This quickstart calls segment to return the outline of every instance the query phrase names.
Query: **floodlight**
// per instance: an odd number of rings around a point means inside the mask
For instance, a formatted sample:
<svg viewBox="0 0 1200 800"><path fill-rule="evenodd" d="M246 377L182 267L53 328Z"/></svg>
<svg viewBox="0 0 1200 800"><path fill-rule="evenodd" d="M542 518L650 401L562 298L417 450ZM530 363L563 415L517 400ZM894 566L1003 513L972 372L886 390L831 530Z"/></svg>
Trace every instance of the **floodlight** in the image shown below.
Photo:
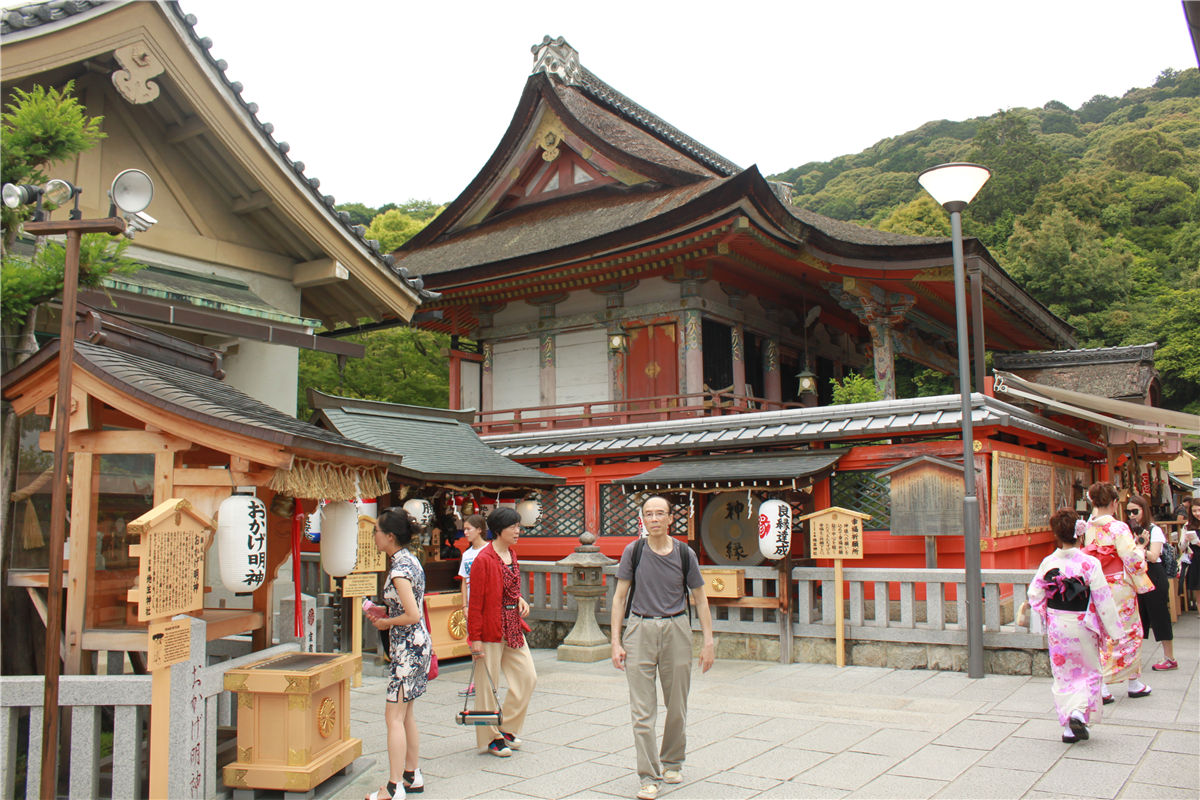
<svg viewBox="0 0 1200 800"><path fill-rule="evenodd" d="M52 203L55 206L62 206L78 193L78 189L70 183L61 179L52 179L42 186L42 194L44 202Z"/></svg>
<svg viewBox="0 0 1200 800"><path fill-rule="evenodd" d="M34 202L41 193L41 188L33 185L19 185L5 182L1 191L3 204L8 207L14 209L20 206Z"/></svg>
<svg viewBox="0 0 1200 800"><path fill-rule="evenodd" d="M124 214L131 215L143 211L151 202L153 195L153 182L145 172L137 169L128 169L121 172L114 178L110 191L110 197L112 201Z"/></svg>

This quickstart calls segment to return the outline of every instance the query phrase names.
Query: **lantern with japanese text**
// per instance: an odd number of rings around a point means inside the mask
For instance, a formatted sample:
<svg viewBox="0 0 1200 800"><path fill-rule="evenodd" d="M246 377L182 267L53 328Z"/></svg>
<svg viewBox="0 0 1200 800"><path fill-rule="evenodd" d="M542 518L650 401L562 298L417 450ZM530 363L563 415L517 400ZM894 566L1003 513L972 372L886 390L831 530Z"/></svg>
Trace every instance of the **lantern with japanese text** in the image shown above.
<svg viewBox="0 0 1200 800"><path fill-rule="evenodd" d="M346 501L330 502L323 507L321 521L321 567L331 577L343 577L352 571L357 561L358 527L358 510L354 504Z"/></svg>
<svg viewBox="0 0 1200 800"><path fill-rule="evenodd" d="M321 513L327 501L321 500L312 514L307 515L303 536L306 541L313 543L319 543L321 539Z"/></svg>
<svg viewBox="0 0 1200 800"><path fill-rule="evenodd" d="M414 498L405 502L403 505L404 510L412 517L415 522L423 528L427 528L433 519L433 509L432 504L427 500L418 498Z"/></svg>
<svg viewBox="0 0 1200 800"><path fill-rule="evenodd" d="M220 577L224 587L231 592L240 593L252 592L261 586L266 577L267 541L267 514L265 505L254 495L235 494L225 499L219 506L216 534L218 545Z"/></svg>
<svg viewBox="0 0 1200 800"><path fill-rule="evenodd" d="M758 540L761 554L767 559L778 560L788 556L791 544L791 506L782 500L772 499L764 502L759 506L758 529Z"/></svg>
<svg viewBox="0 0 1200 800"><path fill-rule="evenodd" d="M536 525L540 519L542 512L542 505L539 499L532 497L517 504L516 509L520 519L521 524L526 527L530 527Z"/></svg>

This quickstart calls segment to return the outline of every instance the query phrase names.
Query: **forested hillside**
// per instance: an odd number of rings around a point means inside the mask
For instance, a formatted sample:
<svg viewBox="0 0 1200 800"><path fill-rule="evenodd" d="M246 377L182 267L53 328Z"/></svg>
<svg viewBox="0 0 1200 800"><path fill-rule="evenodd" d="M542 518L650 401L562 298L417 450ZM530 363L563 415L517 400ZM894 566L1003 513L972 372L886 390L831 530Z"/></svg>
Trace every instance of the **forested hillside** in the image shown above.
<svg viewBox="0 0 1200 800"><path fill-rule="evenodd" d="M1157 366L1164 380L1165 405L1200 413L1200 70L1164 70L1152 87L1132 89L1120 98L1097 95L1075 110L1054 99L1039 108L1015 108L967 121L934 121L861 151L825 162L811 162L771 177L793 185L795 204L829 216L885 230L922 235L949 235L949 217L920 189L915 176L926 167L949 161L973 161L991 168L994 175L964 213L964 232L983 241L1003 267L1035 296L1075 327L1081 347L1158 342Z"/></svg>

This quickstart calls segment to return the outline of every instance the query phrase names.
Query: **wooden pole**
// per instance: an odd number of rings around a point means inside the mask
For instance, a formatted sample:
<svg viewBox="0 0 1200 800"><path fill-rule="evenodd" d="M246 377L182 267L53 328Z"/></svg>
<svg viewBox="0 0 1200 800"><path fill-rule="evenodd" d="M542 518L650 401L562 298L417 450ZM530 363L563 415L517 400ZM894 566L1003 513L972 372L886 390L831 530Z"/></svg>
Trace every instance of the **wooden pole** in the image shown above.
<svg viewBox="0 0 1200 800"><path fill-rule="evenodd" d="M25 223L25 232L35 235L66 234L58 365L58 382L55 406L55 425L54 466L49 551L49 563L42 742L41 787L40 793L43 800L54 800L57 793L59 714L59 680L61 669L62 602L67 480L67 442L71 404L71 392L81 237L84 232L120 233L124 231L124 221L116 217L102 220L78 220Z"/></svg>
<svg viewBox="0 0 1200 800"><path fill-rule="evenodd" d="M167 665L151 670L152 688L150 723L149 798L168 798L171 709L171 666Z"/></svg>
<svg viewBox="0 0 1200 800"><path fill-rule="evenodd" d="M351 609L352 627L352 652L361 664L362 650L362 622L363 612L361 606L352 605ZM357 688L361 686L361 671L352 674L351 683L352 688Z"/></svg>
<svg viewBox="0 0 1200 800"><path fill-rule="evenodd" d="M842 558L835 558L834 563L834 577L835 589L834 594L835 616L835 637L836 663L838 667L845 667L845 651L844 599L843 582L843 562Z"/></svg>

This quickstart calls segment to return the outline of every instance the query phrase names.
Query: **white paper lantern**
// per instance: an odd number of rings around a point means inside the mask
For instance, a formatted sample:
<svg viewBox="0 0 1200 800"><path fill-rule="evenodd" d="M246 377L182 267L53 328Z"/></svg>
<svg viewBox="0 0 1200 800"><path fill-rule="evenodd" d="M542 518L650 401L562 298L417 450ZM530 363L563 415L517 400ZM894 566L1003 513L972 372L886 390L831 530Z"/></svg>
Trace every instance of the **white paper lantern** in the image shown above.
<svg viewBox="0 0 1200 800"><path fill-rule="evenodd" d="M321 533L321 567L330 577L343 577L352 571L357 561L358 527L358 513L354 504L345 501L329 502L322 510Z"/></svg>
<svg viewBox="0 0 1200 800"><path fill-rule="evenodd" d="M433 517L433 508L431 503L427 500L414 498L407 501L402 505L404 509L422 528L427 528L432 521Z"/></svg>
<svg viewBox="0 0 1200 800"><path fill-rule="evenodd" d="M258 498L251 495L234 495L225 499L219 506L216 535L218 546L220 576L223 586L231 592L240 593L252 592L260 587L265 580L267 528L266 507Z"/></svg>
<svg viewBox="0 0 1200 800"><path fill-rule="evenodd" d="M540 519L542 511L541 501L537 499L526 499L517 504L516 509L522 526L529 527L536 525Z"/></svg>
<svg viewBox="0 0 1200 800"><path fill-rule="evenodd" d="M319 543L321 539L321 513L327 501L321 500L312 514L308 514L303 535L306 540L312 543Z"/></svg>
<svg viewBox="0 0 1200 800"><path fill-rule="evenodd" d="M759 527L758 534L760 553L767 559L780 560L789 554L791 543L791 508L789 504L780 500L774 499L763 502L759 509Z"/></svg>

